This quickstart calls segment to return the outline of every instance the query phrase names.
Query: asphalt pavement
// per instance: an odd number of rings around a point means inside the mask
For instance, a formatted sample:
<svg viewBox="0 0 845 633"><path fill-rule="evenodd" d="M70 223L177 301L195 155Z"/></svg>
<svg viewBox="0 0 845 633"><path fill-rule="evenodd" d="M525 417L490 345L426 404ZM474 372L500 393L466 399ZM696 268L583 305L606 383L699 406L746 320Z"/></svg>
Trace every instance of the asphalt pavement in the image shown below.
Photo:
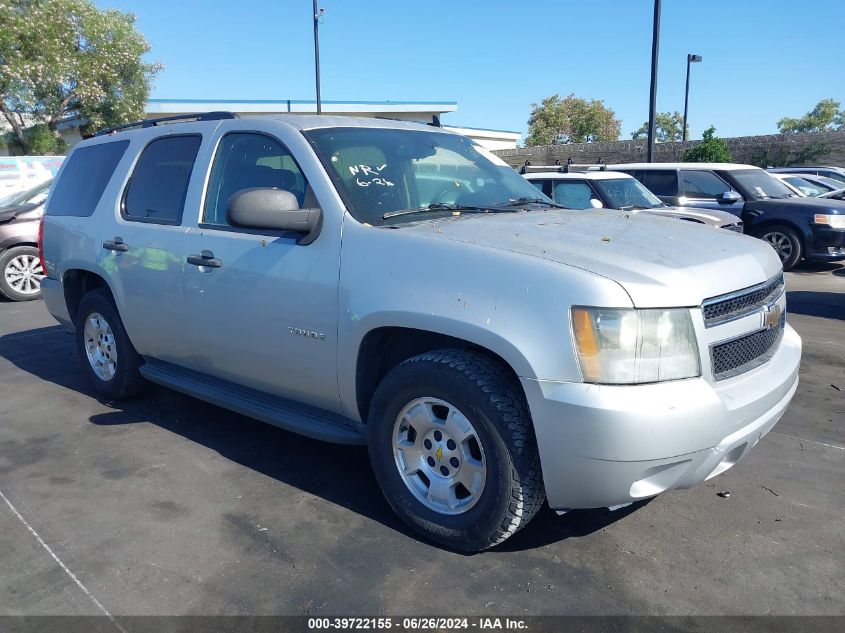
<svg viewBox="0 0 845 633"><path fill-rule="evenodd" d="M845 614L842 586L845 568L845 266L809 265L787 275L789 321L804 339L804 353L799 391L783 419L739 465L696 489L669 492L653 500L618 511L578 511L559 517L546 508L528 527L497 549L468 557L437 548L409 533L388 509L371 474L365 448L329 445L304 438L155 386L144 398L124 403L99 402L86 380L71 337L56 325L41 302L0 304L0 615L287 614L291 615L672 614Z"/></svg>

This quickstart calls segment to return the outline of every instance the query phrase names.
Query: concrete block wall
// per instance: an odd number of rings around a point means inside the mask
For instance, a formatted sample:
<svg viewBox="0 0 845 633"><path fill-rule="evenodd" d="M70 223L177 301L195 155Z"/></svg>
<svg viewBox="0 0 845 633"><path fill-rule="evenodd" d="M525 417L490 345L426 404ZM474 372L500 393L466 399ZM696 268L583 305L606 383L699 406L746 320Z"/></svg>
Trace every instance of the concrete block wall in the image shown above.
<svg viewBox="0 0 845 633"><path fill-rule="evenodd" d="M794 134L780 134L725 138L734 162L770 166L809 164L845 166L845 129L827 132ZM518 167L529 159L533 165L554 164L556 158L563 165L570 157L574 163L606 163L645 162L647 155L647 144L645 140L626 140L622 141L543 146L501 150L493 152L513 167ZM680 161L685 149L702 142L698 141L657 143L655 147L655 161L660 162L671 162Z"/></svg>

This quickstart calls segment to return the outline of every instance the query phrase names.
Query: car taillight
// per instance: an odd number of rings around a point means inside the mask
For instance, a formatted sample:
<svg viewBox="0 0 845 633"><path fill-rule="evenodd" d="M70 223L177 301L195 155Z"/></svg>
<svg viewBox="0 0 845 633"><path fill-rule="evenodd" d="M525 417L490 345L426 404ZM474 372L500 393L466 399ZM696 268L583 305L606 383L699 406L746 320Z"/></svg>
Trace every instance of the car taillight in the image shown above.
<svg viewBox="0 0 845 633"><path fill-rule="evenodd" d="M41 268L42 268L42 274L47 275L47 269L44 257L43 242L43 233L45 218L46 217L42 215L39 222L38 237L38 250Z"/></svg>

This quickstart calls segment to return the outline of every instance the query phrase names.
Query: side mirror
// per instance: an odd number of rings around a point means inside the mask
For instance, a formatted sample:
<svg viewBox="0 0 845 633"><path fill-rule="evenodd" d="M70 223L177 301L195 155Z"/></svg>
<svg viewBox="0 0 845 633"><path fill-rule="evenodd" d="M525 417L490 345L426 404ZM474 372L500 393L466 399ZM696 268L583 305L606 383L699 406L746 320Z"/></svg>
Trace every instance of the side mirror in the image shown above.
<svg viewBox="0 0 845 633"><path fill-rule="evenodd" d="M321 208L300 209L296 197L288 191L272 188L249 188L238 192L229 199L227 214L228 222L234 226L297 232L302 234L297 243L307 245L314 241L319 234L322 224L322 212Z"/></svg>
<svg viewBox="0 0 845 633"><path fill-rule="evenodd" d="M598 209L603 208L603 205L601 201L595 198L591 198L590 201L590 207L594 209Z"/></svg>
<svg viewBox="0 0 845 633"><path fill-rule="evenodd" d="M717 195L716 198L720 203L729 204L740 202L742 198L738 192L730 190Z"/></svg>

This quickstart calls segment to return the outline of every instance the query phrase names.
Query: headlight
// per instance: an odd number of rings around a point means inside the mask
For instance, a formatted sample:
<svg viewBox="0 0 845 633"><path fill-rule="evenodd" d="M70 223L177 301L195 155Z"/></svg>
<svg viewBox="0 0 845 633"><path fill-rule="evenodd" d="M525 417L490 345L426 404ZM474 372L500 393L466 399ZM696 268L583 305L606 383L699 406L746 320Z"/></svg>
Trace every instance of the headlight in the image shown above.
<svg viewBox="0 0 845 633"><path fill-rule="evenodd" d="M590 383L617 384L649 383L700 376L699 354L693 327L688 309L623 309L574 307L571 311L573 335L584 382Z"/></svg>
<svg viewBox="0 0 845 633"><path fill-rule="evenodd" d="M830 227L840 229L845 228L845 215L836 215L816 214L813 221L817 224L822 224L830 226Z"/></svg>

